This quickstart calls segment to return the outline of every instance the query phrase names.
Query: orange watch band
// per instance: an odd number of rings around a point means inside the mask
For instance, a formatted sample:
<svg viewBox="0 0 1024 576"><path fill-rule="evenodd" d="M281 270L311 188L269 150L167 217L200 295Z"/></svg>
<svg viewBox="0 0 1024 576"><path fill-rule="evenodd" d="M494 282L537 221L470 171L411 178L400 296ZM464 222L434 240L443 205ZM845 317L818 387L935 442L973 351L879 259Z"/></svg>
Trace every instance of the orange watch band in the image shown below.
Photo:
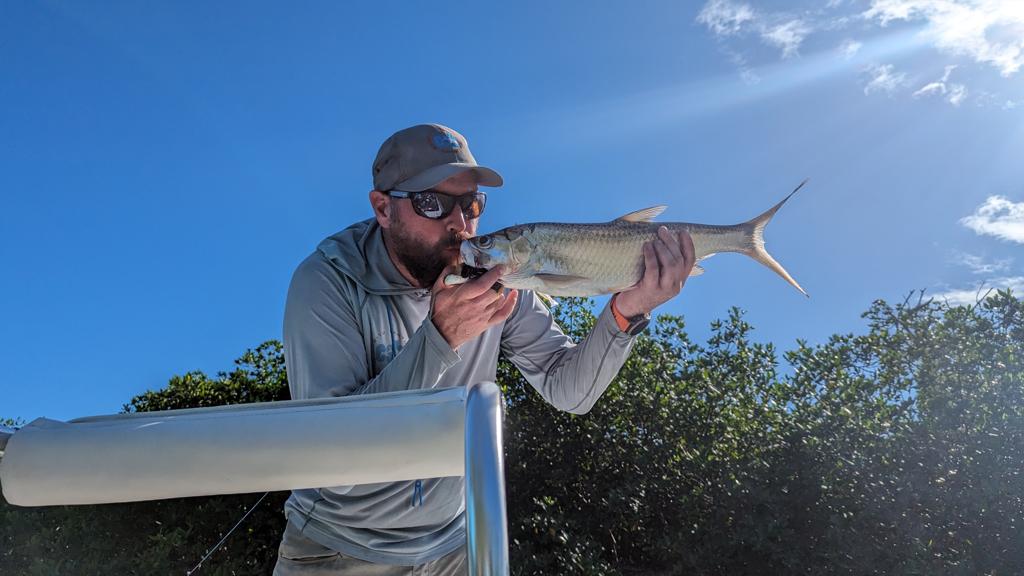
<svg viewBox="0 0 1024 576"><path fill-rule="evenodd" d="M612 313L617 325L622 332L626 332L629 327L629 320L617 309L616 300L619 294L617 293L611 298L611 307Z"/></svg>

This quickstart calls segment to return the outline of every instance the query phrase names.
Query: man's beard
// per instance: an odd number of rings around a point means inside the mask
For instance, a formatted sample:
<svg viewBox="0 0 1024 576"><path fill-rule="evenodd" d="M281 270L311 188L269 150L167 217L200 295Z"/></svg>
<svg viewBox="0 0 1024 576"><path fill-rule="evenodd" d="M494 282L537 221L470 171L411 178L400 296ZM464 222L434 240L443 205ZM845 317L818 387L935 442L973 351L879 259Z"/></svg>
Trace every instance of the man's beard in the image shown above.
<svg viewBox="0 0 1024 576"><path fill-rule="evenodd" d="M463 239L460 235L453 235L427 247L421 239L414 238L407 234L400 222L396 222L397 225L390 228L388 238L392 252L399 261L416 281L420 287L430 287L447 266L456 263L458 256L453 256L446 250L450 248L459 248Z"/></svg>

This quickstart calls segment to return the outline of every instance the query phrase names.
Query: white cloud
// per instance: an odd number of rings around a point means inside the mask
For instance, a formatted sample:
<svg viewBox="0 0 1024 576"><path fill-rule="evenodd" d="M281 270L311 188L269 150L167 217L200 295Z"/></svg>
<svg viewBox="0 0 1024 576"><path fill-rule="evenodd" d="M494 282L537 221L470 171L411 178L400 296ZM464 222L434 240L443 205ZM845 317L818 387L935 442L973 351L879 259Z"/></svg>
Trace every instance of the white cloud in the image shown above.
<svg viewBox="0 0 1024 576"><path fill-rule="evenodd" d="M859 23L860 18L852 18L848 16L840 16L825 19L814 23L815 30L830 31L842 30L852 23Z"/></svg>
<svg viewBox="0 0 1024 576"><path fill-rule="evenodd" d="M1006 100L998 104L1005 110L1012 110L1020 107L1024 107L1024 99L1017 100L1009 99L1004 99Z"/></svg>
<svg viewBox="0 0 1024 576"><path fill-rule="evenodd" d="M750 5L734 3L729 0L709 0L697 17L697 21L708 27L711 31L720 36L736 35L746 25L754 20L754 12Z"/></svg>
<svg viewBox="0 0 1024 576"><path fill-rule="evenodd" d="M762 79L752 70L748 68L743 68L740 72L741 78L746 84L751 85L758 84Z"/></svg>
<svg viewBox="0 0 1024 576"><path fill-rule="evenodd" d="M797 54L800 45L812 29L802 20L796 19L774 26L765 28L761 33L761 37L766 43L781 48L783 52L782 57L787 58Z"/></svg>
<svg viewBox="0 0 1024 576"><path fill-rule="evenodd" d="M868 19L878 18L882 26L886 26L893 20L907 20L911 18L915 12L922 9L924 5L931 4L931 0L874 0L870 9L864 13L864 17Z"/></svg>
<svg viewBox="0 0 1024 576"><path fill-rule="evenodd" d="M954 251L953 256L953 262L968 268L975 274L990 274L1003 272L1007 272L1013 261L1013 258L1002 259L994 261L989 261L982 257L975 255L958 251Z"/></svg>
<svg viewBox="0 0 1024 576"><path fill-rule="evenodd" d="M940 99L957 108L965 104L980 108L1011 110L1024 108L1024 100L1017 94L991 86L996 76L974 74L978 66L993 67L1005 77L1016 75L1024 65L1024 0L829 0L815 4L804 0L802 7L787 11L773 10L751 0L704 0L695 20L717 40L721 52L732 62L745 85L760 84L762 74L776 73L777 66L762 67L770 51L758 49L751 40L780 51L783 61L808 51L807 44L837 46L830 53L812 54L810 60L815 64L821 64L819 57L831 56L837 60L829 70L862 70L864 77L860 84L866 94L882 93L891 96ZM929 46L954 56L966 72L957 74L957 81L950 81L950 73L957 65L948 66L940 81L926 76L905 60L895 61L902 49ZM906 24L894 34L877 34L877 28L891 26L898 23ZM879 64L879 60L893 62L902 68L902 72L895 71L892 65ZM873 62L866 70L859 64Z"/></svg>
<svg viewBox="0 0 1024 576"><path fill-rule="evenodd" d="M1012 110L1019 107L1024 106L1024 100L1017 100L1007 97L1001 93L984 90L979 90L973 93L971 98L976 106L986 108L999 108L1005 110Z"/></svg>
<svg viewBox="0 0 1024 576"><path fill-rule="evenodd" d="M757 84L761 81L760 77L754 72L747 62L746 58L741 54L731 49L727 46L721 46L720 48L724 54L728 57L731 63L736 66L744 83L751 85Z"/></svg>
<svg viewBox="0 0 1024 576"><path fill-rule="evenodd" d="M975 288L952 289L937 293L934 297L939 300L944 300L952 305L972 305L984 297L994 295L996 290L1011 289L1016 297L1020 297L1024 292L1024 276L1013 276L992 278L981 283Z"/></svg>
<svg viewBox="0 0 1024 576"><path fill-rule="evenodd" d="M1001 239L1024 244L1024 202L1015 203L1002 196L990 196L983 204L976 209L975 213L960 220L961 224L981 235L994 236Z"/></svg>
<svg viewBox="0 0 1024 576"><path fill-rule="evenodd" d="M959 84L952 84L950 87L948 101L954 106L959 106L965 99L968 93L966 86Z"/></svg>
<svg viewBox="0 0 1024 576"><path fill-rule="evenodd" d="M756 12L751 5L730 0L708 0L697 16L697 22L704 25L715 35L720 38L739 36L753 31L767 44L781 49L783 58L788 58L797 54L802 43L812 30L811 25L803 19L787 17L780 13L769 14Z"/></svg>
<svg viewBox="0 0 1024 576"><path fill-rule="evenodd" d="M908 21L924 20L926 24L925 35L940 48L955 54L968 56L978 62L989 64L999 69L1003 76L1008 77L1017 72L1024 63L1024 3L1019 0L873 0L870 9L863 13L864 18L878 20L882 26L901 20Z"/></svg>
<svg viewBox="0 0 1024 576"><path fill-rule="evenodd" d="M941 77L941 82L944 83L948 82L951 74L953 70L954 70L959 66L955 65L947 65L944 69L944 73L942 79Z"/></svg>
<svg viewBox="0 0 1024 576"><path fill-rule="evenodd" d="M829 0L815 4L804 2L804 7L797 10L773 10L751 0L705 0L696 17L696 22L707 29L731 55L739 52L745 55L739 63L732 57L743 82L757 84L764 58L750 43L740 48L739 43L753 38L780 51L783 60L802 53L809 40L816 37L832 42L840 41L855 25L860 41L848 39L840 43L834 57L852 60L865 52L880 53L900 49L885 35L872 34L871 29L905 22L901 35L914 37L913 46L928 45L958 57L962 66L976 63L996 69L1006 78L1017 74L1024 65L1024 0ZM975 107L1010 110L1024 106L1024 100L986 88L987 78L966 74L971 80L971 89L965 82L949 83L948 69L942 80L925 82L906 92L914 97L942 98L955 108L971 102ZM881 92L893 95L897 89L907 87L909 79L915 81L922 76L902 63L905 75L877 65L871 68L871 76L862 86L866 93Z"/></svg>
<svg viewBox="0 0 1024 576"><path fill-rule="evenodd" d="M955 65L945 66L945 70L941 80L929 83L913 93L913 97L917 98L937 95L946 96L947 101L954 106L958 106L966 99L968 92L967 88L962 84L947 84L952 71L958 67Z"/></svg>
<svg viewBox="0 0 1024 576"><path fill-rule="evenodd" d="M894 67L890 64L885 65L875 65L870 67L866 72L872 77L865 86L863 91L867 95L876 92L884 92L890 95L907 82L905 73L894 73Z"/></svg>
<svg viewBox="0 0 1024 576"><path fill-rule="evenodd" d="M939 82L933 82L926 85L914 93L913 96L916 97L928 96L938 94L945 94L946 90L945 85Z"/></svg>
<svg viewBox="0 0 1024 576"><path fill-rule="evenodd" d="M853 58L863 46L861 42L849 39L847 39L840 45L839 50L843 57L847 59Z"/></svg>

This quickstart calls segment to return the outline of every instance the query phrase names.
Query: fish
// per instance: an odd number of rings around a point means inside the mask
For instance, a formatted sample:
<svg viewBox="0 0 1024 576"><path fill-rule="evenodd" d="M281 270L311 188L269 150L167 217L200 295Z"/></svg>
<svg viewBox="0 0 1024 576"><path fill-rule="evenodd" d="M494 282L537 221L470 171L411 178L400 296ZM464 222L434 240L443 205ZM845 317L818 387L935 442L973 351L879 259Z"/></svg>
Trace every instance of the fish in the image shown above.
<svg viewBox="0 0 1024 576"><path fill-rule="evenodd" d="M498 283L507 288L530 290L551 296L571 296L586 297L620 292L635 286L644 274L643 244L656 238L658 228L663 225L674 234L686 230L692 238L696 261L700 262L716 254L730 252L744 254L772 270L803 294L810 297L795 279L767 252L763 235L765 227L779 209L807 183L805 179L780 202L751 220L735 225L711 225L682 222L653 222L668 206L660 205L638 210L605 223L569 223L541 222L517 225L464 240L459 248L464 268L461 275L449 274L444 283L451 285L464 283L470 278L499 265L505 267ZM704 268L695 264L690 276L704 274Z"/></svg>

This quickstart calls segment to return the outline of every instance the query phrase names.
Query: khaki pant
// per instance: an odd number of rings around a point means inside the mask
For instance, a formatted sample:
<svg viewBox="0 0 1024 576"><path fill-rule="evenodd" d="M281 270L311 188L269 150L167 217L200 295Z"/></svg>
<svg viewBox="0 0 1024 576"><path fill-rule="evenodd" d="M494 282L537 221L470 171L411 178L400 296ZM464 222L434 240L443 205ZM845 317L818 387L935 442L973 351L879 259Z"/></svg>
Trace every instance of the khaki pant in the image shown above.
<svg viewBox="0 0 1024 576"><path fill-rule="evenodd" d="M343 555L304 536L290 521L287 525L279 550L278 559L272 576L465 576L468 572L466 549L463 547L437 560L416 566L401 566L374 564Z"/></svg>

